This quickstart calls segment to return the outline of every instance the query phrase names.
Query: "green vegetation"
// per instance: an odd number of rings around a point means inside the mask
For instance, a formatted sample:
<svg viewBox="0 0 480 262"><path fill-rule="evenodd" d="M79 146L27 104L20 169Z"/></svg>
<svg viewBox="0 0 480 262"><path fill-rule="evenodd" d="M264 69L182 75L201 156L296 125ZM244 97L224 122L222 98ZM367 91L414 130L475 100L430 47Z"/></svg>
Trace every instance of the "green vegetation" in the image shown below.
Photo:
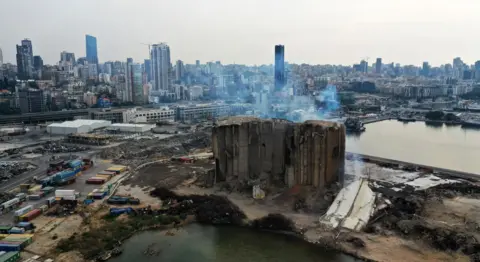
<svg viewBox="0 0 480 262"><path fill-rule="evenodd" d="M128 219L115 219L117 217L105 216L103 220L105 224L99 228L92 229L89 231L81 233L76 233L69 238L61 240L56 247L57 252L62 253L77 250L83 255L85 259L90 259L94 258L103 252L114 248L118 245L119 241L122 241L129 237L137 231L153 228L163 229L172 224L180 222L179 217L175 216L162 215L152 216L154 215L135 216L131 215Z"/></svg>

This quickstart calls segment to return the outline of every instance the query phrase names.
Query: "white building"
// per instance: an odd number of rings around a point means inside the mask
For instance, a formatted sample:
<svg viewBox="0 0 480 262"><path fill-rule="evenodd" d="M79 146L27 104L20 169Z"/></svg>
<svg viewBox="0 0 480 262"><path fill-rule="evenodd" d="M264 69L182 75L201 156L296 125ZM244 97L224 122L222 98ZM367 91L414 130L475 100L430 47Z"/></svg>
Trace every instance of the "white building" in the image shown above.
<svg viewBox="0 0 480 262"><path fill-rule="evenodd" d="M192 86L190 87L189 88L189 100L196 100L203 96L203 87L201 86Z"/></svg>
<svg viewBox="0 0 480 262"><path fill-rule="evenodd" d="M145 122L149 123L166 122L173 122L175 119L175 111L172 109L167 108L169 107L162 107L164 108L148 110L137 111L135 115L136 119L135 123L136 122Z"/></svg>
<svg viewBox="0 0 480 262"><path fill-rule="evenodd" d="M111 121L95 120L87 120L79 119L72 121L68 121L61 123L54 123L47 126L47 132L51 134L60 135L66 135L76 133L88 133L98 129L107 127L111 125Z"/></svg>
<svg viewBox="0 0 480 262"><path fill-rule="evenodd" d="M117 124L113 124L109 127L106 129L119 132L124 132L141 133L149 131L153 128L155 127L155 125L147 124L132 124L121 123Z"/></svg>

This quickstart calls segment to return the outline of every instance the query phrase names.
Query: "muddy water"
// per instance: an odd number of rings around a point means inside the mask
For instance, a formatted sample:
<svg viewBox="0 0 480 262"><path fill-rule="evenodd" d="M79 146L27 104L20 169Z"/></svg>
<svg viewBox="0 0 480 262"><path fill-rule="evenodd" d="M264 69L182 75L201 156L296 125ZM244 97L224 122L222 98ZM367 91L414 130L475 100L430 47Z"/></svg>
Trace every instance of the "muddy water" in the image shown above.
<svg viewBox="0 0 480 262"><path fill-rule="evenodd" d="M389 120L366 125L366 131L358 136L351 136L347 137L347 151L357 153L393 159L403 161L474 173L480 173L480 165L478 158L480 155L480 131L475 129L465 129L458 126L430 126L422 122L403 123L396 120Z"/></svg>
<svg viewBox="0 0 480 262"><path fill-rule="evenodd" d="M277 234L255 231L243 228L229 227L216 227L193 224L175 232L175 236L167 236L165 232L157 231L143 232L124 242L124 251L122 255L108 261L115 262L130 262L134 261L151 262L163 261L176 262L244 262L248 261L257 262L323 262L352 262L356 260L348 256L311 245L292 237ZM158 255L148 256L143 253L149 247L154 250L160 251Z"/></svg>

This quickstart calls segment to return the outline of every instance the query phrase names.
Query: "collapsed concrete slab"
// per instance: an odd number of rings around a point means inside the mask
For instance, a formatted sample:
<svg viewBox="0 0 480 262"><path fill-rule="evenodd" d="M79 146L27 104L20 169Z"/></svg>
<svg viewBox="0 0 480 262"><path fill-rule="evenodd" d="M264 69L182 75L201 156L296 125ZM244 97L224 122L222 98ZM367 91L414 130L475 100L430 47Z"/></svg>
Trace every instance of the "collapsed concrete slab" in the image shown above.
<svg viewBox="0 0 480 262"><path fill-rule="evenodd" d="M332 228L342 227L348 229L358 231L363 229L363 228L368 222L374 211L376 195L370 188L367 180L363 179L352 182L340 191L325 215L320 219L320 223Z"/></svg>
<svg viewBox="0 0 480 262"><path fill-rule="evenodd" d="M248 184L257 184L260 180L262 184L273 185L281 184L289 186L300 185L312 186L316 188L322 188L332 183L343 180L345 152L345 127L341 124L324 121L307 121L303 123L294 123L286 120L274 119L262 119L250 117L233 117L218 122L212 131L212 144L216 167L216 182L233 180Z"/></svg>

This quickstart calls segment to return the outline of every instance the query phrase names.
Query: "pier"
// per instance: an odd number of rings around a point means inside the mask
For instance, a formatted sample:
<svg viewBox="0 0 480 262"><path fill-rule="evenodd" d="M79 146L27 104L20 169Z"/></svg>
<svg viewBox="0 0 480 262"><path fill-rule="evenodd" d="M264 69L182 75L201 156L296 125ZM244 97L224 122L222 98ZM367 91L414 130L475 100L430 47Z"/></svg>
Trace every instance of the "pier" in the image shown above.
<svg viewBox="0 0 480 262"><path fill-rule="evenodd" d="M346 152L346 158L353 160L359 160L376 164L383 165L387 164L405 168L405 170L420 171L426 171L428 172L442 174L457 178L468 179L480 180L480 173L473 173L455 170L448 169L437 167L419 164L390 159L379 157L361 154Z"/></svg>

